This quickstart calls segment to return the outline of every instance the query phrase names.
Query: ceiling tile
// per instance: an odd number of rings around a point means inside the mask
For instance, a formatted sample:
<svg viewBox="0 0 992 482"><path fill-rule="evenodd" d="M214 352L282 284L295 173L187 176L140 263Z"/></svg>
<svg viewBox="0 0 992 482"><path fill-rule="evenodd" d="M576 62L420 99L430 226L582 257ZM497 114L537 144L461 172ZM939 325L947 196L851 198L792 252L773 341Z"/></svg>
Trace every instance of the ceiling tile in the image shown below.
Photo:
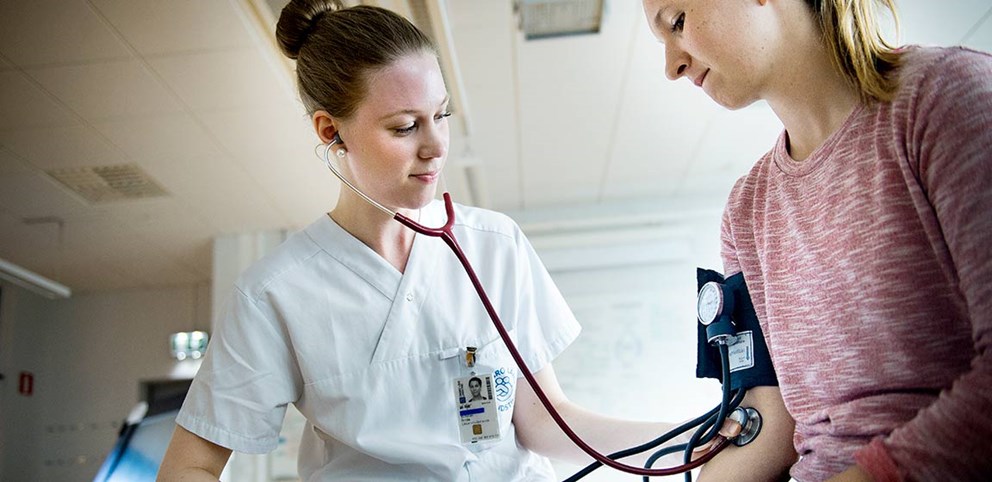
<svg viewBox="0 0 992 482"><path fill-rule="evenodd" d="M88 292L133 288L139 282L122 273L115 267L110 267L100 259L59 248L56 243L44 236L34 236L34 240L25 236L23 232L32 228L32 226L16 228L17 244L6 243L7 238L0 234L0 257L47 278L69 287L75 296Z"/></svg>
<svg viewBox="0 0 992 482"><path fill-rule="evenodd" d="M215 142L190 115L181 114L133 119L125 121L119 120L95 123L93 126L131 159L143 165L158 163L168 164L183 158L222 157L222 153ZM193 170L185 175L196 175Z"/></svg>
<svg viewBox="0 0 992 482"><path fill-rule="evenodd" d="M217 139L226 152L238 159L247 160L254 163L264 163L285 157L289 151L298 151L301 147L310 153L306 160L320 164L312 151L320 142L313 130L310 120L303 111L302 106L286 104L243 109L202 112L198 114L209 132Z"/></svg>
<svg viewBox="0 0 992 482"><path fill-rule="evenodd" d="M311 163L307 156L309 149L304 148L296 151L288 151L286 156L269 163L246 165L245 169L249 174L267 194L267 198L285 214L286 220L276 227L302 227L308 225L324 213L333 209L342 185L329 170L315 160Z"/></svg>
<svg viewBox="0 0 992 482"><path fill-rule="evenodd" d="M160 203L153 209L133 209L126 214L115 213L118 219L127 226L148 246L153 246L170 257L176 265L204 280L210 278L212 270L211 256L203 256L204 251L211 253L213 239L216 235L215 231L194 212L191 207L185 206L173 200L168 203Z"/></svg>
<svg viewBox="0 0 992 482"><path fill-rule="evenodd" d="M93 11L86 0L34 0L0 2L0 51L13 63L23 68L42 65L76 63L100 60L128 58L130 53L101 18Z"/></svg>
<svg viewBox="0 0 992 482"><path fill-rule="evenodd" d="M729 180L729 184L725 181L721 181L721 185L725 185L726 190L718 192L721 197L726 197L735 180L748 172L753 164L774 146L783 128L782 124L765 102L759 102L746 108L735 111L721 110L710 121L704 130L699 149L691 160L677 195L691 195L702 190L708 190L717 196L717 191L708 184L712 179Z"/></svg>
<svg viewBox="0 0 992 482"><path fill-rule="evenodd" d="M126 60L30 70L26 70L27 75L32 77L47 90L84 118L90 121L166 114L181 112L182 107L174 96L139 60Z"/></svg>
<svg viewBox="0 0 992 482"><path fill-rule="evenodd" d="M288 218L271 204L267 193L259 191L259 186L242 168L233 164L225 158L210 157L190 158L176 158L172 163L158 163L144 167L146 171L157 180L181 202L190 207L217 232L225 234L283 227L289 224Z"/></svg>
<svg viewBox="0 0 992 482"><path fill-rule="evenodd" d="M180 97L188 107L196 111L205 111L240 108L276 104L284 104L295 101L296 95L289 83L280 83L274 71L256 49L239 49L226 51L162 57L148 59L151 65Z"/></svg>
<svg viewBox="0 0 992 482"><path fill-rule="evenodd" d="M901 43L929 45L941 45L945 46L959 44L965 35L975 23L980 18L989 10L988 0L957 0L952 3L946 2L918 1L910 2L906 1L897 3L900 22Z"/></svg>
<svg viewBox="0 0 992 482"><path fill-rule="evenodd" d="M169 116L128 122L100 123L96 127L140 164L147 173L181 202L196 209L212 227L226 233L237 232L242 228L247 229L278 227L286 225L289 221L272 207L265 192L259 192L259 185L241 168L236 166L203 129L188 116Z"/></svg>
<svg viewBox="0 0 992 482"><path fill-rule="evenodd" d="M136 237L128 228L109 218L103 218L83 223L68 223L64 229L64 240L66 252L74 253L72 257L65 260L66 264L72 264L72 260L81 258L90 260L89 276L104 272L117 274L126 279L126 283L132 287L148 285L148 271L160 265L164 256L153 249L142 248ZM85 282L92 283L92 279ZM99 270L94 270L95 265Z"/></svg>
<svg viewBox="0 0 992 482"><path fill-rule="evenodd" d="M189 216L187 207L174 197L158 197L110 203L105 206L102 219L106 222L113 222L133 228L141 228L158 224L162 220L168 219L170 222L164 224L171 224L173 220L181 218L189 218L191 223L196 223L195 216ZM206 226L201 223L206 231Z"/></svg>
<svg viewBox="0 0 992 482"><path fill-rule="evenodd" d="M321 214L332 208L337 197L339 183L315 155L314 148L319 142L306 117L290 105L277 108L255 109L206 113L201 115L206 126L217 138L234 160L267 192L274 203L290 216L293 225L301 226L308 224Z"/></svg>
<svg viewBox="0 0 992 482"><path fill-rule="evenodd" d="M82 200L71 194L55 181L40 173L10 175L0 177L0 206L18 218L57 216L67 219L77 215L81 215L92 210Z"/></svg>
<svg viewBox="0 0 992 482"><path fill-rule="evenodd" d="M0 176L28 174L34 172L30 165L24 160L18 157L8 149L0 146ZM0 132L1 136L4 132Z"/></svg>
<svg viewBox="0 0 992 482"><path fill-rule="evenodd" d="M252 41L239 12L235 11L235 1L172 0L165 2L158 0L91 0L95 6L138 52L145 55L231 48L252 46Z"/></svg>
<svg viewBox="0 0 992 482"><path fill-rule="evenodd" d="M518 132L516 120L515 84L514 69L508 67L513 60L513 46L517 33L507 26L513 23L512 5L508 2L455 1L447 3L452 33L457 40L454 45L460 68L463 85L468 97L467 102L468 116L471 123L470 152L464 153L451 149L451 156L471 155L480 165L480 181L489 193L490 208L501 209L520 209L522 188L518 150ZM463 107L456 106L455 111Z"/></svg>
<svg viewBox="0 0 992 482"><path fill-rule="evenodd" d="M57 232L53 232L48 226L34 225L27 225L18 217L4 209L0 209L0 258L4 259L33 271L40 267L40 252L56 248L58 239Z"/></svg>
<svg viewBox="0 0 992 482"><path fill-rule="evenodd" d="M176 262L172 256L144 244L144 239L133 233L122 234L103 244L105 248L105 264L116 268L116 271L126 272L130 276L139 280L137 286L146 287L193 284L206 281L202 276Z"/></svg>
<svg viewBox="0 0 992 482"><path fill-rule="evenodd" d="M181 280L185 283L209 279L212 268L209 245L214 233L207 225L198 219L196 213L173 198L156 198L133 201L118 202L102 206L103 214L89 217L84 222L72 221L66 224L66 233L72 235L68 241L66 250L75 254L95 257L101 266L115 266L117 270L128 263L143 264L145 260L135 261L134 256L143 252L150 258L164 258L175 267L166 269L169 281L164 281L160 274L154 277L140 276L131 281L132 286L176 284ZM97 247L83 247L85 243L96 243ZM50 251L55 252L57 247L51 246Z"/></svg>
<svg viewBox="0 0 992 482"><path fill-rule="evenodd" d="M0 142L13 153L22 158L38 169L45 170L57 168L124 164L128 161L123 152L108 141L96 130L86 125L77 126L58 127L5 131L0 131Z"/></svg>
<svg viewBox="0 0 992 482"><path fill-rule="evenodd" d="M992 52L992 15L986 14L983 18L980 25L977 25L975 31L965 40L964 44L970 47L988 52Z"/></svg>
<svg viewBox="0 0 992 482"><path fill-rule="evenodd" d="M670 196L683 183L686 170L699 146L706 124L720 109L702 92L689 82L683 81L671 82L664 76L664 64L659 59L662 54L661 49L645 27L640 33L632 52L631 66L616 130L608 171L603 179L602 200L644 197Z"/></svg>
<svg viewBox="0 0 992 482"><path fill-rule="evenodd" d="M41 273L72 289L75 296L96 292L102 292L132 289L140 286L140 279L133 277L127 269L112 265L98 258L88 257L76 254L71 256L66 256L62 263L58 263ZM45 255L45 260L54 261L50 255Z"/></svg>
<svg viewBox="0 0 992 482"><path fill-rule="evenodd" d="M625 71L627 55L616 52L629 52L632 38L637 33L631 26L640 6L632 2L612 3L610 16L606 16L601 34L522 42L518 36L520 86L522 161L525 206L530 208L538 205L577 201L591 202L597 199L608 155L614 123L618 114L623 76L616 73Z"/></svg>
<svg viewBox="0 0 992 482"><path fill-rule="evenodd" d="M30 127L71 125L80 123L79 118L54 101L52 97L41 90L19 71L12 70L0 72L0 130Z"/></svg>
<svg viewBox="0 0 992 482"><path fill-rule="evenodd" d="M33 226L20 226L9 228L11 230L0 237L0 257L25 269L69 287L75 291L75 287L67 282L67 262L61 260L70 258L59 249L54 234L38 230ZM87 268L92 272L92 267Z"/></svg>

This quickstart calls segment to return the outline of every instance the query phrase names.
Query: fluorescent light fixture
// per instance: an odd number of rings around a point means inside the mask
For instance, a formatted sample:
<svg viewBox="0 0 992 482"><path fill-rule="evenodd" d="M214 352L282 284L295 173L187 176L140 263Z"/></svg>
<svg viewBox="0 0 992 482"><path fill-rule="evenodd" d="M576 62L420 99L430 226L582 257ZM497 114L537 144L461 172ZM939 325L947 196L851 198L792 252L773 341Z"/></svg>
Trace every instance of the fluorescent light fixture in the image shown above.
<svg viewBox="0 0 992 482"><path fill-rule="evenodd" d="M50 299L67 298L71 297L71 290L66 286L2 259L0 259L0 278L48 298Z"/></svg>
<svg viewBox="0 0 992 482"><path fill-rule="evenodd" d="M173 357L181 361L188 359L196 360L201 358L205 352L209 337L207 333L203 331L194 331L190 332L179 332L171 334L169 340L170 351Z"/></svg>

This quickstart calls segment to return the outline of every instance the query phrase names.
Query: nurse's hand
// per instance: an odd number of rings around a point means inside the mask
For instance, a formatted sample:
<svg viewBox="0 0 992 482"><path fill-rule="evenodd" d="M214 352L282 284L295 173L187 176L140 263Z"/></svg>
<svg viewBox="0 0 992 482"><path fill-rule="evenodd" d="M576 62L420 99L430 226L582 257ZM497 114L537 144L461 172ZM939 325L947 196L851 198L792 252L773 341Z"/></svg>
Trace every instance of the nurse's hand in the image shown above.
<svg viewBox="0 0 992 482"><path fill-rule="evenodd" d="M733 439L739 435L743 427L738 423L728 417L725 421L719 433L722 436L727 439ZM693 449L691 460L695 460L704 455L715 445L716 440L714 439Z"/></svg>
<svg viewBox="0 0 992 482"><path fill-rule="evenodd" d="M762 413L762 429L753 441L742 447L732 445L727 447L704 465L697 480L701 482L711 481L762 482L773 480L788 480L789 469L799 459L793 445L795 422L785 407L779 388L762 386L749 389L741 405L751 407Z"/></svg>

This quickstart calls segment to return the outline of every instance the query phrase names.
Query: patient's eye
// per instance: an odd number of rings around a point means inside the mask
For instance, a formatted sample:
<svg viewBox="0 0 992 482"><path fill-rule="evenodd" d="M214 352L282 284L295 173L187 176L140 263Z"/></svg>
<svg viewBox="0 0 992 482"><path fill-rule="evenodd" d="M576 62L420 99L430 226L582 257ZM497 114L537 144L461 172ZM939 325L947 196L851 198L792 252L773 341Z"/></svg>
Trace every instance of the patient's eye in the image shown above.
<svg viewBox="0 0 992 482"><path fill-rule="evenodd" d="M672 32L681 32L684 28L685 17L685 13L680 13L673 22L672 27Z"/></svg>

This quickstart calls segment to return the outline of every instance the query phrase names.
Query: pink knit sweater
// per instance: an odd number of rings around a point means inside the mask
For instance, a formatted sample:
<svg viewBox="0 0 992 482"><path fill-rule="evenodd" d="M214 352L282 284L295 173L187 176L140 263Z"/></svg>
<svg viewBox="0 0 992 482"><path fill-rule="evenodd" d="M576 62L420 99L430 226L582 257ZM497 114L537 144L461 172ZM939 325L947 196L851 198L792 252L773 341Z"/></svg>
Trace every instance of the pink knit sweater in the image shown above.
<svg viewBox="0 0 992 482"><path fill-rule="evenodd" d="M786 151L786 134L734 187L723 219L723 254L727 276L743 271L775 365L784 402L797 423L793 444L801 457L790 473L800 481L820 481L857 463L878 481L913 480L929 481L992 480L992 55L961 49L915 48L906 49L897 96L892 102L859 106L839 129L805 161L795 162Z"/></svg>

